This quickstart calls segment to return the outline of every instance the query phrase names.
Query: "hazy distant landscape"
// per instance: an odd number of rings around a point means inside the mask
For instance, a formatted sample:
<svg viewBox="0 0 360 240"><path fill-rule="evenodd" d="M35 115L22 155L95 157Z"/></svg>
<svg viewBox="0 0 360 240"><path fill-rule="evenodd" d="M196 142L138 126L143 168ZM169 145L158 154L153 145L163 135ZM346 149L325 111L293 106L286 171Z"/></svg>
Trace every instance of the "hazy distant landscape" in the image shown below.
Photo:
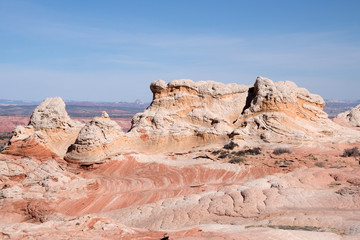
<svg viewBox="0 0 360 240"><path fill-rule="evenodd" d="M66 109L70 117L81 117L90 118L101 115L101 111L106 111L111 118L132 118L133 115L144 110L151 103L143 103L140 101L132 102L81 102L71 101L66 103ZM16 101L0 99L0 116L30 116L34 109L41 102L22 101L20 100ZM342 112L346 111L360 104L360 100L356 101L345 101L329 100L325 100L326 104L324 110L329 116L329 118L333 118L338 114Z"/></svg>
<svg viewBox="0 0 360 240"><path fill-rule="evenodd" d="M73 101L71 102L66 102L66 109L68 113L71 117L93 117L101 115L101 111L106 111L110 117L121 118L131 118L134 114L138 112L142 112L148 105L147 103L137 102L130 103L126 102L77 102ZM40 102L13 101L9 100L0 100L0 116L30 116L33 111Z"/></svg>

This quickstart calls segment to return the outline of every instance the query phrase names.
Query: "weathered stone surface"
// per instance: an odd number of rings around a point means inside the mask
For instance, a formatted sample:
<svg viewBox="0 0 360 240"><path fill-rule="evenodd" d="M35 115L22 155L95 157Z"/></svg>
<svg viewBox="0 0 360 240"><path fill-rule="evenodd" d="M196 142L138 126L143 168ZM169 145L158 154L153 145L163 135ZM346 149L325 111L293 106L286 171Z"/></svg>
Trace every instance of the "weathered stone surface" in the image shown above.
<svg viewBox="0 0 360 240"><path fill-rule="evenodd" d="M321 97L317 95L309 93L306 89L297 87L295 83L288 81L275 83L268 78L258 77L255 83L253 91L253 97L249 107L239 117L235 123L238 126L234 133L240 135L246 135L259 136L266 141L270 141L274 140L278 137L285 136L289 138L302 140L310 138L313 135L320 132L326 128L331 127L332 123L328 120L327 115L323 110L325 103Z"/></svg>
<svg viewBox="0 0 360 240"><path fill-rule="evenodd" d="M344 149L358 147L360 136L359 131L354 128L344 128L330 121L322 110L324 103L320 96L314 95L290 82L275 82L259 76L253 86L215 83L210 81L194 83L190 80L177 80L167 83L158 80L150 85L155 98L148 109L134 116L130 132L125 133L105 112L82 127L67 116L64 105L57 99L47 99L34 113L28 126L17 128L5 154L0 155L0 238L21 239L91 239L265 239L324 239L349 240L360 238L360 169L357 157L341 157ZM281 155L274 154L274 147L288 147L289 152ZM223 145L230 139L239 144L232 149ZM251 147L262 147L256 155ZM66 162L62 158L70 145L69 151L65 155ZM33 157L23 157L14 155L28 155Z"/></svg>
<svg viewBox="0 0 360 240"><path fill-rule="evenodd" d="M116 122L111 120L106 112L103 112L101 117L96 117L84 126L80 131L75 143L70 146L70 151L65 157L67 160L79 163L93 163L103 159L114 151L111 147L115 140L119 138L124 135L123 131L120 127Z"/></svg>
<svg viewBox="0 0 360 240"><path fill-rule="evenodd" d="M65 108L65 104L63 100L59 97L52 98L47 98L41 103L35 109L30 118L29 125L33 126L36 130L49 129L69 129L80 126L79 122L73 121L68 115Z"/></svg>
<svg viewBox="0 0 360 240"><path fill-rule="evenodd" d="M66 160L83 164L101 163L111 155L134 151L148 153L182 151L211 144L224 143L232 138L250 145L255 145L264 143L291 142L310 142L317 138L321 138L325 141L331 141L331 137L343 136L343 141L353 141L360 137L360 133L345 129L329 120L323 111L324 101L320 96L310 93L305 89L297 87L295 83L287 81L275 83L268 78L258 77L254 85L248 86L233 84L224 84L211 81L194 82L188 79L173 80L167 84L161 80L153 82L150 87L153 93L153 100L149 107L142 113L138 113L133 117L131 129L126 133L104 112L101 117L97 117L80 129L83 125L76 121L71 120L66 112L64 102L59 98L49 98L44 100L35 110L31 117L29 125L25 127L20 126L16 128L9 145L4 152L10 154L34 156L46 159L66 156Z"/></svg>
<svg viewBox="0 0 360 240"><path fill-rule="evenodd" d="M110 142L115 138L122 134L122 130L116 122L111 120L106 112L103 112L102 117L96 117L91 121L84 126L80 131L77 139L76 140L76 144L91 145L101 145L106 144Z"/></svg>
<svg viewBox="0 0 360 240"><path fill-rule="evenodd" d="M231 125L243 111L246 104L246 100L248 96L249 86L233 84L224 84L211 81L202 81L196 83L189 79L173 80L167 84L161 80L153 82L150 87L154 96L151 105L142 113L137 114L133 119L132 131L139 129L145 129L149 134L164 135L170 135L189 136L205 134L226 135L232 131Z"/></svg>
<svg viewBox="0 0 360 240"><path fill-rule="evenodd" d="M360 105L357 105L357 106L348 111L341 113L336 117L339 119L341 119L345 121L352 126L356 127L360 127Z"/></svg>
<svg viewBox="0 0 360 240"><path fill-rule="evenodd" d="M9 161L3 160L5 161L0 161L0 175L6 176L9 177L15 176L23 174L25 174L24 167L20 164L15 163L11 161Z"/></svg>
<svg viewBox="0 0 360 240"><path fill-rule="evenodd" d="M253 180L241 185L226 186L214 191L209 190L183 196L162 199L153 203L119 209L102 215L117 219L126 225L136 227L141 227L159 230L165 229L173 230L196 226L209 231L220 231L219 224L228 230L237 226L237 233L242 228L238 225L264 229L271 228L313 231L311 235L321 238L327 236L318 232L323 232L347 235L359 235L351 230L357 227L355 219L359 212L358 204L360 203L358 195L359 187L347 192L343 189L349 189L346 181L358 174L359 169L325 169L317 168L307 169L303 168L287 174L276 174ZM293 232L293 237L297 239L307 239L299 233ZM259 239L272 239L272 236L264 236ZM341 180L337 175L346 172ZM342 205L340 209L336 206Z"/></svg>
<svg viewBox="0 0 360 240"><path fill-rule="evenodd" d="M321 97L310 93L306 89L297 87L295 83L288 81L275 83L270 79L258 77L254 85L248 86L233 84L224 84L211 81L194 82L188 79L173 80L167 84L161 80L153 82L150 87L153 93L153 101L144 112L136 114L133 118L131 128L128 133L124 134L117 130L109 137L103 137L102 130L94 123L87 125L81 132L76 142L69 150L66 157L69 161L83 163L92 163L103 162L106 157L116 154L132 151L147 153L182 151L211 144L223 143L232 138L243 140L247 144L256 145L266 143L310 141L320 137L325 141L332 141L331 137L341 136L346 140L359 138L360 134L343 128L328 119L327 115L323 110L325 103Z"/></svg>
<svg viewBox="0 0 360 240"><path fill-rule="evenodd" d="M344 158L340 156L342 149L352 147L336 144L322 143L320 147L310 149L295 147L291 149L292 153L278 156L271 154L272 148L264 148L261 155L247 155L245 162L238 164L230 164L226 158L221 158L215 150L224 150L219 148L192 152L180 155L176 154L158 154L154 155L131 153L111 157L108 161L93 168L76 167L54 159L40 161L34 158L23 158L0 154L0 171L6 175L0 175L0 223L0 233L13 239L35 238L40 239L54 239L65 238L70 234L80 239L94 238L99 239L160 239L165 235L175 239L204 239L208 238L231 239L355 239L359 237L359 213L360 209L359 168L358 162L353 158ZM237 152L242 148L227 151L228 156ZM22 167L6 167L15 164ZM15 170L9 174L10 168Z"/></svg>
<svg viewBox="0 0 360 240"><path fill-rule="evenodd" d="M115 130L111 137L101 140L101 130L94 124L89 124L81 131L76 143L72 145L65 159L73 162L90 163L102 162L104 158L113 154L129 151L136 151L152 153L176 150L182 150L210 143L223 142L227 140L229 135L232 131L232 124L244 109L248 95L249 86L233 84L224 84L211 81L196 82L186 79L174 80L167 84L161 80L153 82L150 87L153 92L154 98L150 106L142 113L136 114L132 121L132 126L128 133L124 134Z"/></svg>
<svg viewBox="0 0 360 240"><path fill-rule="evenodd" d="M65 104L61 98L57 97L53 98L46 98L34 111L27 126L17 126L13 132L13 135L8 145L3 152L9 154L27 156L33 156L45 159L55 157L63 157L71 143L74 142L83 124L77 121L72 120L68 115L65 108Z"/></svg>

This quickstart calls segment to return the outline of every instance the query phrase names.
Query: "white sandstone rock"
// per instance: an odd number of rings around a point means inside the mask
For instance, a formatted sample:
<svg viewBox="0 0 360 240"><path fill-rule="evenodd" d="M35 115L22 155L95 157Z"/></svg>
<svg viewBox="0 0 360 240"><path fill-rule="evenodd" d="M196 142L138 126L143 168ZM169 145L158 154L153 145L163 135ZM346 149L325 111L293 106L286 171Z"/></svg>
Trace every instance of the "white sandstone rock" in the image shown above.
<svg viewBox="0 0 360 240"><path fill-rule="evenodd" d="M65 108L65 104L60 97L55 97L53 98L47 98L39 105L35 109L31 116L30 120L29 125L31 125L36 129L51 129L58 128L65 129L79 126L80 123L71 119L68 115Z"/></svg>
<svg viewBox="0 0 360 240"><path fill-rule="evenodd" d="M360 127L360 105L357 105L357 106L348 111L341 113L336 117L342 119L346 121L352 126L356 127Z"/></svg>

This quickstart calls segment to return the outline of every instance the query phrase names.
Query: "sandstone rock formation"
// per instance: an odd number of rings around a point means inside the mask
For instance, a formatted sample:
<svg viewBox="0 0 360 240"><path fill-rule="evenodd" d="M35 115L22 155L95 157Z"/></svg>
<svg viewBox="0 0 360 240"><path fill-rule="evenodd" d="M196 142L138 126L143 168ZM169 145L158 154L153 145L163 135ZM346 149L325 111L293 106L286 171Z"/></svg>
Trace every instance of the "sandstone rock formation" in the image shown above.
<svg viewBox="0 0 360 240"><path fill-rule="evenodd" d="M70 119L65 110L65 105L60 98L47 99L37 107L27 127L17 127L8 147L0 155L0 238L17 239L147 239L250 239L258 240L277 239L352 240L360 238L360 171L358 157L342 157L344 149L358 147L360 143L360 130L342 127L331 121L323 111L324 103L321 97L314 95L290 82L275 82L259 76L254 85L221 84L209 81L195 83L190 80L176 80L167 84L162 81L152 82L153 102L145 111L134 116L130 130L126 134L105 112L84 125ZM274 148L283 145L289 147L283 155L274 154ZM223 145L230 140L237 143L232 150ZM252 147L257 147L257 154Z"/></svg>
<svg viewBox="0 0 360 240"><path fill-rule="evenodd" d="M210 81L194 83L192 80L182 80L174 80L167 84L161 80L153 82L150 87L153 93L154 98L150 106L142 113L136 114L132 121L132 126L128 133L124 134L119 134L102 146L90 144L79 139L71 147L66 157L69 161L85 163L91 163L102 162L105 157L114 154L129 151L136 151L152 153L164 151L181 150L203 145L211 142L213 143L226 141L232 130L232 123L244 109L248 95L249 86L230 84L227 85ZM82 138L88 138L84 135L90 131L83 131ZM97 153L101 148L106 150L101 153Z"/></svg>
<svg viewBox="0 0 360 240"><path fill-rule="evenodd" d="M65 109L65 104L60 97L55 97L53 98L47 98L37 107L35 109L32 115L31 114L29 125L33 127L37 130L44 129L70 129L75 127L79 125L79 124L71 119L68 115Z"/></svg>
<svg viewBox="0 0 360 240"><path fill-rule="evenodd" d="M352 126L356 127L360 127L360 105L357 105L357 106L348 111L341 113L337 116L337 118L343 120Z"/></svg>
<svg viewBox="0 0 360 240"><path fill-rule="evenodd" d="M287 172L281 167L277 167L271 155L265 153L271 149L264 149L264 155L250 157L247 164L232 164L204 157L205 153L211 155L211 151L194 152L182 155L149 155L133 153L114 157L96 169L76 168L54 159L40 161L34 158L20 158L0 154L0 215L0 237L12 239L56 239L68 237L82 239L162 239L165 235L172 239L303 239L342 239L346 240L357 239L360 235L360 201L359 188L360 180L358 163L352 159L343 159L336 154L327 161L328 166L311 168L306 158L311 151L320 158L313 162L324 161L328 154L316 154L313 149L303 150L301 155L295 153L280 157L302 165L297 169ZM344 160L348 161L343 167L328 167L333 166Z"/></svg>
<svg viewBox="0 0 360 240"><path fill-rule="evenodd" d="M233 123L244 110L248 96L249 86L233 84L224 84L211 81L203 81L195 83L191 80L185 79L171 81L167 84L161 80L153 82L150 87L153 93L153 100L151 104L145 111L134 116L132 124L131 132L143 131L156 141L161 141L163 145L186 144L187 141L190 146L198 145L201 141L208 142L209 140L213 141L217 138L226 136L232 132L232 127ZM188 142L192 137L199 143ZM186 141L181 140L186 139Z"/></svg>
<svg viewBox="0 0 360 240"><path fill-rule="evenodd" d="M295 83L287 81L283 82L274 82L266 78L258 77L254 85L249 86L233 84L225 84L209 81L194 82L188 79L174 80L167 84L161 80L156 81L151 84L150 88L153 93L153 101L145 111L134 116L129 132L124 133L115 121L111 120L106 113L86 124L77 135L82 125L70 119L65 110L65 105L60 98L48 98L36 108L27 127L19 127L15 129L13 137L5 153L25 155L33 155L41 152L45 157L64 156L67 161L83 164L101 163L110 156L128 152L157 153L161 152L182 151L211 144L224 143L230 139L235 139L245 145L257 145L261 143L273 143L310 142L315 139L321 138L325 141L330 141L333 137L346 135L346 139L355 139L360 137L360 133L344 129L327 118L327 114L323 110L325 103L320 96L309 93L306 89L297 87ZM352 119L356 119L356 114L350 114Z"/></svg>
<svg viewBox="0 0 360 240"><path fill-rule="evenodd" d="M179 136L179 138L187 136L195 136L205 138L205 136L225 136L233 134L248 135L252 136L264 132L302 139L316 128L320 129L328 122L327 115L323 110L325 103L320 96L309 93L306 89L297 87L295 83L287 81L275 83L268 78L258 77L253 87L233 84L226 85L210 81L194 83L190 80L175 80L166 85L163 81L153 82L151 86L154 96L153 101L148 109L134 117L132 129L143 129L152 135ZM308 129L308 125L312 125L312 129Z"/></svg>
<svg viewBox="0 0 360 240"><path fill-rule="evenodd" d="M286 226L290 229L296 226L300 229L310 225L314 227L314 231L318 228L327 228L326 232L333 232L359 235L359 222L353 221L354 217L359 220L359 210L360 198L354 198L354 194L358 194L360 190L357 186L348 183L349 179L357 178L358 170L350 169L346 171L336 170L327 170L314 168L297 170L285 175L272 175L254 180L242 185L233 185L214 191L209 191L177 197L171 199L163 199L150 204L145 204L140 207L136 206L121 209L105 215L116 219L120 219L125 225L159 230L164 229L170 230L193 226L216 224L243 225L246 221L250 226L255 218L260 221L252 227L279 226ZM339 188L328 188L332 184L344 185ZM341 202L341 210L335 211L336 207ZM351 209L352 213L346 213ZM340 179L340 175L345 178Z"/></svg>
<svg viewBox="0 0 360 240"><path fill-rule="evenodd" d="M233 123L244 110L248 96L249 86L233 84L224 84L211 81L202 81L196 83L190 80L183 79L171 81L167 84L161 80L153 82L150 87L154 96L151 105L142 113L136 115L133 119L133 124L132 129L144 129L152 134L161 135L183 136L206 135L225 135L231 133Z"/></svg>
<svg viewBox="0 0 360 240"><path fill-rule="evenodd" d="M97 139L90 130L81 131L81 135L69 150L66 157L69 161L83 163L93 163L102 162L107 156L132 151L148 153L181 151L210 144L223 143L232 138L244 140L244 144L267 142L268 143L310 141L316 138L328 138L337 135L350 135L360 137L359 133L347 132L327 118L327 114L323 110L325 103L320 96L309 93L306 89L297 87L295 83L287 81L275 83L268 78L258 77L253 87L249 86L233 84L225 84L209 81L194 82L188 79L174 80L167 84L161 80L156 81L151 84L150 88L153 93L153 101L145 111L137 114L133 118L131 128L127 134L117 133L105 141L99 141L95 144L81 139Z"/></svg>
<svg viewBox="0 0 360 240"><path fill-rule="evenodd" d="M81 164L92 163L98 161L99 159L103 159L107 156L112 153L114 145L116 139L124 135L123 131L116 122L111 120L109 116L106 112L103 112L101 117L96 117L88 123L81 129L77 138L74 144L72 144L69 150L71 154L68 154L65 158L70 161L74 161ZM74 148L77 151L73 151Z"/></svg>
<svg viewBox="0 0 360 240"><path fill-rule="evenodd" d="M17 126L13 132L13 135L7 147L3 152L8 154L28 156L35 156L40 158L63 157L71 143L74 142L82 126L82 124L71 119L68 115L65 109L65 104L59 96L54 98L46 98L34 111L30 118L30 123L26 126Z"/></svg>
<svg viewBox="0 0 360 240"><path fill-rule="evenodd" d="M333 129L335 127L327 117L327 115L323 110L325 102L319 95L311 94L306 89L297 87L295 83L289 81L279 82L275 83L269 79L258 77L254 85L253 92L253 96L249 108L245 109L244 113L238 117L234 125L237 126L233 134L243 137L244 135L259 136L265 141L270 141L275 142L280 138L299 140L311 139L314 135L319 136L325 130Z"/></svg>

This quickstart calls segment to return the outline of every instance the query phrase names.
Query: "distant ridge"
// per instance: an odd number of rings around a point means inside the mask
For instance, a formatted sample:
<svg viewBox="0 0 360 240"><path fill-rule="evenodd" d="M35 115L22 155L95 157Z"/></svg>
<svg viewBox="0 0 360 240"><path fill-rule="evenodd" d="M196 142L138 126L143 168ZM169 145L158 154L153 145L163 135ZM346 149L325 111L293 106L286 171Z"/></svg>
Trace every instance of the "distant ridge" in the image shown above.
<svg viewBox="0 0 360 240"><path fill-rule="evenodd" d="M150 103L144 103L138 100L134 102L101 102L79 101L66 101L66 109L71 117L94 117L99 115L103 111L107 111L109 115L113 118L132 118L133 115L144 110ZM0 99L0 116L30 116L34 109L40 102L33 101L15 100Z"/></svg>
<svg viewBox="0 0 360 240"><path fill-rule="evenodd" d="M0 106L5 105L37 105L42 101L34 101L18 100L1 99L0 100Z"/></svg>
<svg viewBox="0 0 360 240"><path fill-rule="evenodd" d="M68 105L117 105L127 105L131 106L142 105L149 105L150 103L145 102L145 103L138 99L137 99L133 102L129 102L123 101L113 102L101 101L97 102L89 101L83 101L67 100L63 101ZM38 105L42 102L41 101L21 100L1 99L0 100L0 104L3 105Z"/></svg>
<svg viewBox="0 0 360 240"><path fill-rule="evenodd" d="M71 117L94 117L100 115L102 111L107 111L111 118L118 117L132 117L135 113L142 112L150 103L145 102L145 103L137 99L133 102L99 102L83 101L65 100L66 106L68 112ZM40 101L13 100L5 99L0 99L0 116L8 116L21 115L26 116L31 115L36 106L40 104ZM329 118L334 118L340 113L349 110L359 104L360 104L360 100L351 101L347 100L325 99L325 105L324 110L329 116ZM118 112L117 109L124 111L129 113L127 114ZM97 107L101 107L101 109L96 109ZM81 113L77 112L81 110Z"/></svg>

